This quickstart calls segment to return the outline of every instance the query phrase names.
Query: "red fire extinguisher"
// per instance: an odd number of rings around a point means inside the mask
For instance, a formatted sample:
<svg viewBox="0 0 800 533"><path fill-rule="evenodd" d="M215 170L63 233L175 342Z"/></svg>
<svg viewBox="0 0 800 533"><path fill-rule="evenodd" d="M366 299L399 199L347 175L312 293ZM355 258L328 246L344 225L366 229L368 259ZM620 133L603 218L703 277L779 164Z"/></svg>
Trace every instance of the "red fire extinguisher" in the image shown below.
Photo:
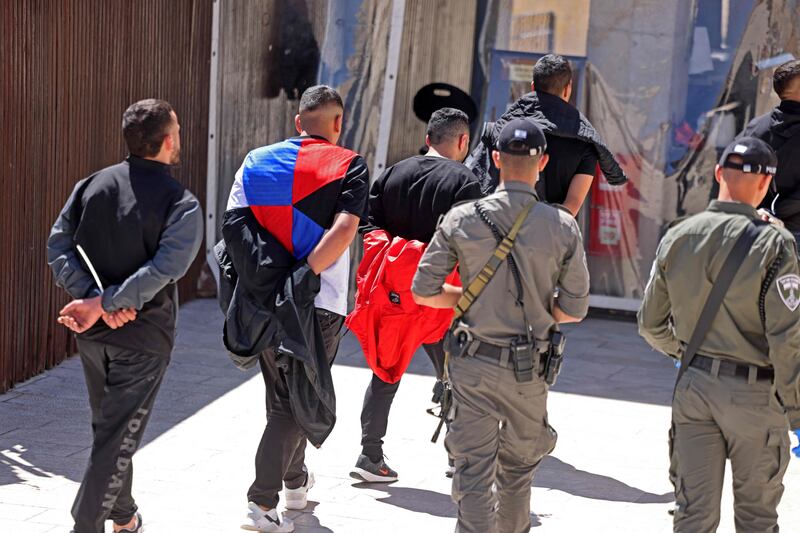
<svg viewBox="0 0 800 533"><path fill-rule="evenodd" d="M638 256L638 200L636 193L636 182L638 182L638 167L623 156L616 155L617 159L624 168L630 180L628 184L621 186L610 186L598 166L593 184L590 205L590 229L588 255L616 258L628 258Z"/></svg>

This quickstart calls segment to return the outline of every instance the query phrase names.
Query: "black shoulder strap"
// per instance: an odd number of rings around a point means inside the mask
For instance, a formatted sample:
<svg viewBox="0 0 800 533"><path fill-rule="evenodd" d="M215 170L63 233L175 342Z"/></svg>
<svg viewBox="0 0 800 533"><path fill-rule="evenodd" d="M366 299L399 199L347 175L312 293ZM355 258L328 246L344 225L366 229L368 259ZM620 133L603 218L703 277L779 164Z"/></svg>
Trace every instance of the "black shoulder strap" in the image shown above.
<svg viewBox="0 0 800 533"><path fill-rule="evenodd" d="M753 221L748 223L743 232L739 237L726 258L702 310L692 335L681 359L681 363L676 382L676 387L681 378L691 364L701 344L705 338L723 302L725 296L741 264L746 257L756 239L767 223L760 221Z"/></svg>

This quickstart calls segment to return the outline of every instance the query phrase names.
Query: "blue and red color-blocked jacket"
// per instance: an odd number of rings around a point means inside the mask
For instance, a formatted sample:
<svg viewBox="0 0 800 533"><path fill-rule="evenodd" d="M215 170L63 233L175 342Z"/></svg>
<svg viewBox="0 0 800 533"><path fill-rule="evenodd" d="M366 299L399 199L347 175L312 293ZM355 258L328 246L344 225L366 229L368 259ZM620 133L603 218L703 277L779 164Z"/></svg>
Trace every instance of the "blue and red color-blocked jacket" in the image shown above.
<svg viewBox="0 0 800 533"><path fill-rule="evenodd" d="M349 199L341 199L342 182L355 163L360 162L366 170L363 160L357 153L330 143L318 137L296 137L253 150L246 157L232 188L227 210L249 207L261 226L268 230L296 259L303 259L308 256L332 223L334 215L343 209L341 203ZM344 206L346 211L362 217L366 206L361 201L360 212L357 199L354 206Z"/></svg>

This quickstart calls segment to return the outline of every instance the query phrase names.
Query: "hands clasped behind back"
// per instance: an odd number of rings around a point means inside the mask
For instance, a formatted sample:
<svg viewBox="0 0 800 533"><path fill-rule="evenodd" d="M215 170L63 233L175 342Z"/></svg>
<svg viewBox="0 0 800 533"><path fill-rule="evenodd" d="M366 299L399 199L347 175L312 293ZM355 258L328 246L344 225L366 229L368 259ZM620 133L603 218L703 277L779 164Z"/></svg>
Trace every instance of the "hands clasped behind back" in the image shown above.
<svg viewBox="0 0 800 533"><path fill-rule="evenodd" d="M59 313L58 323L67 327L75 333L82 333L93 327L101 317L110 329L117 329L136 319L137 313L136 309L132 308L121 309L113 312L106 312L102 306L102 295L91 298L74 300L61 309Z"/></svg>

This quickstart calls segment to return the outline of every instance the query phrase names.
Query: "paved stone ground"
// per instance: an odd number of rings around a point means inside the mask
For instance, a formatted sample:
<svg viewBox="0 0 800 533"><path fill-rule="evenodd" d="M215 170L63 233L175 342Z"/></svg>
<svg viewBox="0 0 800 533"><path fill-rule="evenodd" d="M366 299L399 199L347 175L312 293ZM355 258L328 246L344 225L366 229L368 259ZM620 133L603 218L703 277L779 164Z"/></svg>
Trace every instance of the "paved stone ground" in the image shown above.
<svg viewBox="0 0 800 533"><path fill-rule="evenodd" d="M534 482L532 501L536 531L549 532L667 533L670 529L671 488L667 479L668 404L675 372L670 363L644 346L631 322L591 319L569 332L567 365L549 402L550 421L561 434L554 454L545 460ZM245 511L247 489L253 474L253 457L264 425L263 384L257 372L241 373L230 364L219 341L221 317L214 301L191 302L182 309L178 346L146 434L146 443L137 456L134 491L150 533L216 533L236 530ZM428 442L436 421L425 413L433 381L430 364L425 356L416 358L396 397L385 451L401 477L399 483L381 486L357 483L347 476L359 450L359 415L364 390L370 378L357 344L349 334L344 339L334 371L338 400L339 424L321 450L309 450L308 463L318 476L308 511L292 513L300 532L428 532L453 530L455 513L444 472L446 458L442 446ZM89 413L80 363L74 358L0 396L0 533L67 532L71 526L69 512L90 448ZM786 481L787 491L781 508L782 524L788 532L800 519L800 461L793 460ZM725 493L723 531L732 531L730 494Z"/></svg>

